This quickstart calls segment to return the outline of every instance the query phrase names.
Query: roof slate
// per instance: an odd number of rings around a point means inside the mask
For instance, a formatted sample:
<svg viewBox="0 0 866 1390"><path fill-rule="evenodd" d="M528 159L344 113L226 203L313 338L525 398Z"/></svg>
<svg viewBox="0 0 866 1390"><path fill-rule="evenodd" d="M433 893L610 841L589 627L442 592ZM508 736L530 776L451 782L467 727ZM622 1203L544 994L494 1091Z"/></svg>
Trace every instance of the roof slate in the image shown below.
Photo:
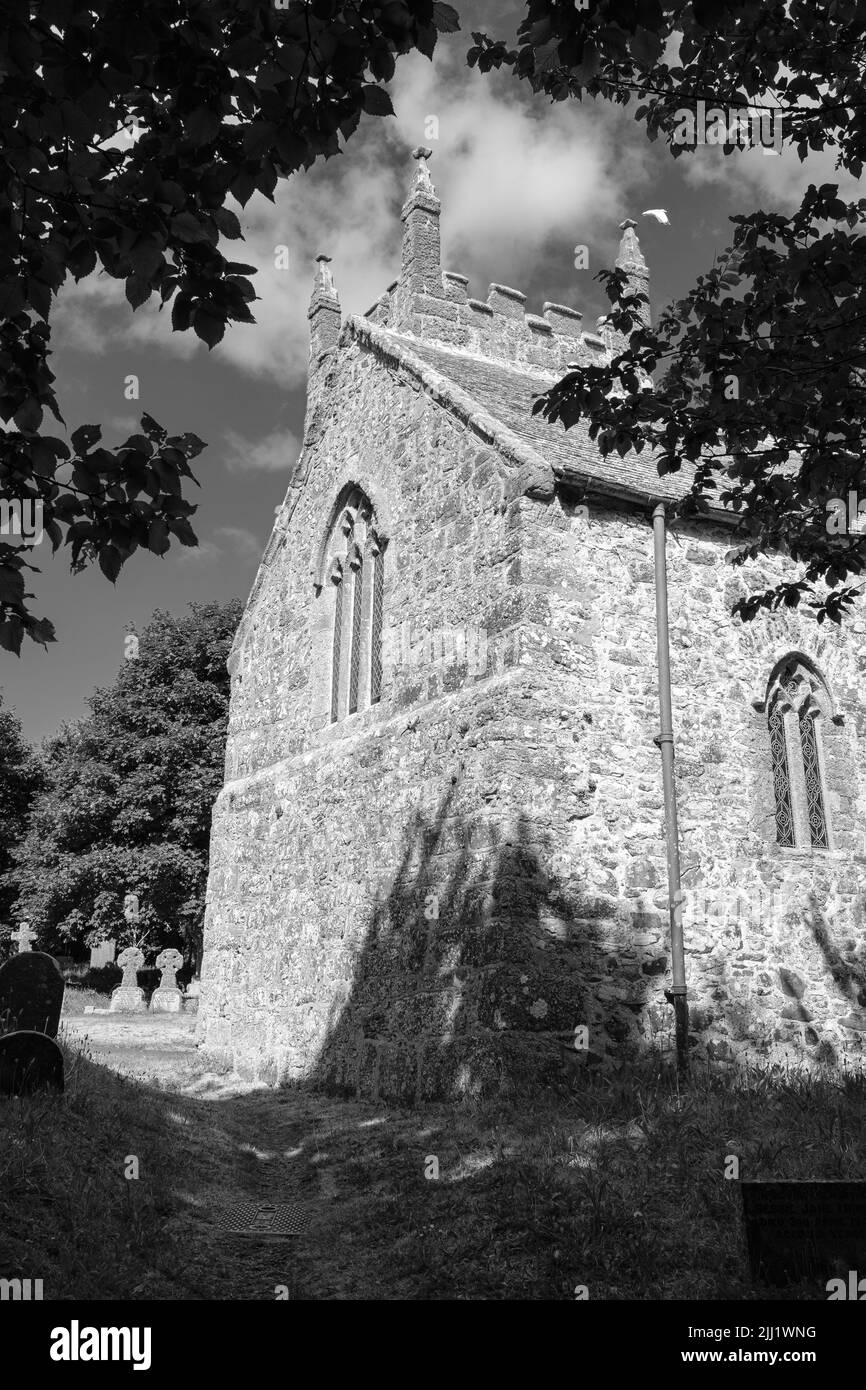
<svg viewBox="0 0 866 1390"><path fill-rule="evenodd" d="M560 422L550 422L532 414L532 400L553 385L559 376L530 372L414 337L398 335L377 324L374 339L366 331L356 335L374 347L384 347L411 366L412 358L428 366L464 397L471 397L483 419L496 421L554 472L557 478L593 493L619 498L631 495L637 500L672 500L685 495L691 482L690 469L660 477L650 452L603 456L589 436L587 422L581 421L566 431Z"/></svg>

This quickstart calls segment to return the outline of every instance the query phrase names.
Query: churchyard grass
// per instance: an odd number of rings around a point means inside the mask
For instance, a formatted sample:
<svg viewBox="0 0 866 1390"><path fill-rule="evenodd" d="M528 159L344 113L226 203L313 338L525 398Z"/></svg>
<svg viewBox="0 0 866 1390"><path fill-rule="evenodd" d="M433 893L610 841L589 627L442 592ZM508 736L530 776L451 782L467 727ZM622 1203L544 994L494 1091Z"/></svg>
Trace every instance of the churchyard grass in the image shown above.
<svg viewBox="0 0 866 1390"><path fill-rule="evenodd" d="M67 1097L8 1102L0 1107L0 1227L11 1239L11 1267L0 1274L44 1279L46 1297L254 1300L286 1296L292 1299L576 1299L585 1289L589 1299L813 1299L827 1296L808 1282L780 1291L755 1286L749 1278L741 1230L738 1181L724 1175L736 1155L740 1177L849 1178L862 1176L866 1129L866 1081L834 1072L818 1078L793 1070L725 1072L696 1068L687 1086L659 1059L648 1059L612 1075L580 1074L570 1090L412 1110L326 1096L299 1088L267 1090L202 1075L180 1094L122 1078L67 1048ZM214 1212L243 1201L297 1203L311 1218L308 1233L285 1242L229 1237L217 1230ZM128 1155L139 1156L139 1179L123 1178Z"/></svg>

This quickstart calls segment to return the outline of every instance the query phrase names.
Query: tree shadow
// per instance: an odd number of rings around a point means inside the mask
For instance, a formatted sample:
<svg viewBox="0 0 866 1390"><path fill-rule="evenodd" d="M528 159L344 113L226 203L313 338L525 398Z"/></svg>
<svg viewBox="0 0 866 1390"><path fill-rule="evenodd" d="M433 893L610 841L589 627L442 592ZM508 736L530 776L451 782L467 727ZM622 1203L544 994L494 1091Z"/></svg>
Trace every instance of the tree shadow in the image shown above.
<svg viewBox="0 0 866 1390"><path fill-rule="evenodd" d="M313 1084L339 1092L406 1103L519 1089L571 1077L612 1053L621 1061L639 1050L639 1017L645 1008L648 980L659 968L631 946L627 971L606 940L618 905L574 882L563 882L548 870L551 834L524 812L507 825L484 818L483 811L471 820L453 814L456 787L449 788L432 816L418 809L406 829L399 860L388 890L374 897L348 996L333 1003L326 1038L309 1075Z"/></svg>

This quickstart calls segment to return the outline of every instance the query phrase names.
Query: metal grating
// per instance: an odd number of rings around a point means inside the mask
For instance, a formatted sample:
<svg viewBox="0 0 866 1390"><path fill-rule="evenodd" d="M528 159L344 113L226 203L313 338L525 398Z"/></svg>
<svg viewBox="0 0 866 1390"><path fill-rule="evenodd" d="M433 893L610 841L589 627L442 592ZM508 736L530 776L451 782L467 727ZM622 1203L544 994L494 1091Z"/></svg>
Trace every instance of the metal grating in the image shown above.
<svg viewBox="0 0 866 1390"><path fill-rule="evenodd" d="M793 847L795 842L793 813L792 809L789 772L783 715L776 703L770 711L768 720L773 773L777 834L778 843L785 847Z"/></svg>
<svg viewBox="0 0 866 1390"><path fill-rule="evenodd" d="M812 846L816 848L829 848L823 799L818 751L813 717L805 709L800 712L799 724L804 766L807 806L810 834Z"/></svg>
<svg viewBox="0 0 866 1390"><path fill-rule="evenodd" d="M309 1226L309 1217L303 1209L293 1205L265 1203L244 1203L220 1210L216 1218L217 1224L224 1232L234 1234L288 1237L305 1233Z"/></svg>
<svg viewBox="0 0 866 1390"><path fill-rule="evenodd" d="M382 663L382 641L384 557L381 549L374 559L374 580L372 610L370 700L371 704L379 702L381 695Z"/></svg>
<svg viewBox="0 0 866 1390"><path fill-rule="evenodd" d="M332 664L331 701L331 723L336 722L339 716L339 692L342 627L342 607L343 585L341 580L336 586Z"/></svg>
<svg viewBox="0 0 866 1390"><path fill-rule="evenodd" d="M353 588L352 626L351 640L350 665L349 714L357 712L358 706L358 692L360 667L361 621L362 598L364 567L360 560L354 571Z"/></svg>

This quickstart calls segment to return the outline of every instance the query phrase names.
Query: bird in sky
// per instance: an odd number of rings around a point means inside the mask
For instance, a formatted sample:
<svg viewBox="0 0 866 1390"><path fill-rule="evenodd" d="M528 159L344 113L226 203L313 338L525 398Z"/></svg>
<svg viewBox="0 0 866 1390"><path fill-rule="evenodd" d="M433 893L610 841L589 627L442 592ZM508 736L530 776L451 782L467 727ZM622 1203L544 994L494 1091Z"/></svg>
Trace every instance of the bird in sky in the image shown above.
<svg viewBox="0 0 866 1390"><path fill-rule="evenodd" d="M642 214L644 216L649 216L655 219L660 223L664 225L670 225L669 219L666 210L660 208L656 209L645 210Z"/></svg>

